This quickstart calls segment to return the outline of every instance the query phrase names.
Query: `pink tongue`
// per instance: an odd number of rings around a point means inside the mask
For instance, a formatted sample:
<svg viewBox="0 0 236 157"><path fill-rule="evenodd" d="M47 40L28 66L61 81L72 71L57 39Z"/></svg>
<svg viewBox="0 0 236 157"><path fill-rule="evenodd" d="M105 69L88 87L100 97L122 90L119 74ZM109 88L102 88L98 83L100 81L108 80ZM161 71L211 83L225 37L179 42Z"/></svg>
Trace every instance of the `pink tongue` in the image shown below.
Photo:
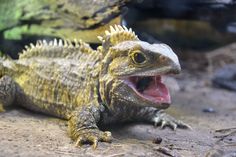
<svg viewBox="0 0 236 157"><path fill-rule="evenodd" d="M150 84L143 92L144 95L149 97L153 97L156 101L161 102L171 103L170 102L170 96L168 90L164 84L160 82L156 82L156 85L154 80L153 82L152 80L152 84L151 82Z"/></svg>

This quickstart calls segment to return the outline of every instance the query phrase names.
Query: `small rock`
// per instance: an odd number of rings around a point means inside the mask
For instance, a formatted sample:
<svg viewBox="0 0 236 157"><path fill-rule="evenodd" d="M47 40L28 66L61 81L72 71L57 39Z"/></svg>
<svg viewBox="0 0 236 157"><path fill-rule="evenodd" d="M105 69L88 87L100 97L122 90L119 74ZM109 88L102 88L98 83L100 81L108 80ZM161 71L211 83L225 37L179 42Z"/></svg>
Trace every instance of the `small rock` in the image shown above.
<svg viewBox="0 0 236 157"><path fill-rule="evenodd" d="M227 65L220 69L216 71L212 80L214 86L230 90L235 91L236 91L236 64L231 64Z"/></svg>
<svg viewBox="0 0 236 157"><path fill-rule="evenodd" d="M204 108L202 111L206 113L215 113L216 111L212 108Z"/></svg>
<svg viewBox="0 0 236 157"><path fill-rule="evenodd" d="M162 142L162 138L160 137L155 137L157 138L153 139L153 143L156 144L160 144Z"/></svg>
<svg viewBox="0 0 236 157"><path fill-rule="evenodd" d="M9 138L8 141L13 141L13 140Z"/></svg>

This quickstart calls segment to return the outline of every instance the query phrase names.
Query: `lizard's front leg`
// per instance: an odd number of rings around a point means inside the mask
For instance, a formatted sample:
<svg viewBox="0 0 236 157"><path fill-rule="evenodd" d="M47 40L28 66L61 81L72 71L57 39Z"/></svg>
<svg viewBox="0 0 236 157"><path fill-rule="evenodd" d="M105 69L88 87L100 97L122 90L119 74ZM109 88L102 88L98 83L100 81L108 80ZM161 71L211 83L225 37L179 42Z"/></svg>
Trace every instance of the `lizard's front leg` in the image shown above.
<svg viewBox="0 0 236 157"><path fill-rule="evenodd" d="M108 131L103 132L102 130L101 132L97 126L97 122L99 121L100 117L100 111L97 107L89 105L84 105L86 106L78 107L71 115L69 121L69 134L72 139L76 141L76 146L82 146L82 145L87 143L92 144L95 149L97 147L98 141L105 142L111 142L112 138L111 133Z"/></svg>
<svg viewBox="0 0 236 157"><path fill-rule="evenodd" d="M192 127L185 123L180 120L178 120L164 112L163 110L159 110L155 108L151 107L145 107L141 109L140 110L135 116L136 117L142 121L146 121L149 122L154 123L154 126L160 125L162 129L163 128L166 126L167 126L171 127L174 130L176 130L177 127L182 128L187 128L192 129L190 128Z"/></svg>

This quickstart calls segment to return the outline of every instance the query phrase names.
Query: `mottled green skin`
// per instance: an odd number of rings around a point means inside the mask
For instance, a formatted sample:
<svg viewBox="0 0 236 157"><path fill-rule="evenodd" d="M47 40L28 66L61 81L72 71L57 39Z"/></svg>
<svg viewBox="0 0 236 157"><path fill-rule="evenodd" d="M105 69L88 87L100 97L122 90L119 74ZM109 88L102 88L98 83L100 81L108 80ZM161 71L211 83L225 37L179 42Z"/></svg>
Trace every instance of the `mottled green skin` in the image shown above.
<svg viewBox="0 0 236 157"><path fill-rule="evenodd" d="M118 27L117 28L118 35L123 35L122 40L116 38L112 38L113 35L106 33L109 40L103 42L103 46L96 51L92 49L86 44L82 42L76 42L73 44L69 42L54 41L50 43L40 42L35 46L27 47L25 52L21 54L19 60L2 60L0 66L2 78L0 80L0 110L6 107L14 104L19 105L31 110L62 118L68 120L69 124L69 134L72 139L76 141L77 147L85 143L92 143L96 148L98 141L110 142L112 137L110 132L103 132L98 129L99 124L104 124L128 121L143 121L152 122L156 124L162 123L162 127L168 125L175 129L178 126L186 127L185 124L161 112L160 109L165 108L160 104L154 104L139 97L126 85L121 77L133 75L140 75L140 73L147 75L153 75L153 69L162 73L180 70L176 56L168 58L168 54L161 54L162 49L155 51L158 46L163 48L163 45L148 45L148 43L141 42L130 32L120 29L123 34L119 32ZM154 58L146 67L142 67L133 65L127 52L130 50L140 50L146 53L147 57ZM164 50L169 52L170 48L164 45Z"/></svg>

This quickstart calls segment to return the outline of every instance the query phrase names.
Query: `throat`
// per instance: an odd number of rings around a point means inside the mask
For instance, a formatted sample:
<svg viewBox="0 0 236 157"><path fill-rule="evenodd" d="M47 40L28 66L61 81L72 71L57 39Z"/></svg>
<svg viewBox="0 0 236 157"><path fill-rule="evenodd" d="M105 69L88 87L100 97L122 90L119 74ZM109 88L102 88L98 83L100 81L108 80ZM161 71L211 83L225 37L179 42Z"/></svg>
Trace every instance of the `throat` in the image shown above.
<svg viewBox="0 0 236 157"><path fill-rule="evenodd" d="M145 77L143 78L142 78L139 80L138 81L136 84L136 89L137 87L138 92L142 93L145 89L147 89L151 82L152 82L152 78L150 77Z"/></svg>

